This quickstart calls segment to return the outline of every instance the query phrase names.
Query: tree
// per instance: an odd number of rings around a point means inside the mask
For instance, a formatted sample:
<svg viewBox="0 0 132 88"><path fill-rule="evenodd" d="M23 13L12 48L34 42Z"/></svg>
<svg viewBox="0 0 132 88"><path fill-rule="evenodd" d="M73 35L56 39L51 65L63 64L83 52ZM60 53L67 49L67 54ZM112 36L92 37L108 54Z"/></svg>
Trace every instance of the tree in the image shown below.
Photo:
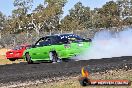
<svg viewBox="0 0 132 88"><path fill-rule="evenodd" d="M47 30L52 31L59 30L60 28L60 19L63 13L63 8L65 5L67 1L68 0L45 0L45 3L49 4L46 6L51 8L48 9L48 13L51 14L47 21L47 24L44 25L46 26L46 25L48 26Z"/></svg>
<svg viewBox="0 0 132 88"><path fill-rule="evenodd" d="M44 8L45 7L41 4L39 4L33 11L33 13L36 13L42 11Z"/></svg>
<svg viewBox="0 0 132 88"><path fill-rule="evenodd" d="M1 12L0 11L0 40L2 37L2 33L1 32L5 30L2 29L4 29L6 20L6 16Z"/></svg>
<svg viewBox="0 0 132 88"><path fill-rule="evenodd" d="M33 0L14 0L14 3L13 4L15 8L12 12L14 17L20 17L22 15L26 15L29 10L31 10L32 6Z"/></svg>
<svg viewBox="0 0 132 88"><path fill-rule="evenodd" d="M25 19L29 10L31 10L32 6L33 0L14 0L14 3L13 4L15 8L12 12L12 18L9 22L11 23L9 23L13 31L13 33L18 33L24 30L24 29L28 29L24 27L26 27L25 24L27 20L28 19Z"/></svg>
<svg viewBox="0 0 132 88"><path fill-rule="evenodd" d="M94 16L94 21L95 19L94 24L97 29L98 28L102 28L106 27L107 28L112 27L116 27L120 26L120 22L121 18L120 20L120 14L118 9L118 5L113 1L111 1L107 2L105 5L104 4L102 8L96 9L96 11L94 12L96 12Z"/></svg>
<svg viewBox="0 0 132 88"><path fill-rule="evenodd" d="M63 18L61 22L62 24L62 26L61 26L63 30L72 30L73 31L79 29L77 30L87 29L92 26L91 19L91 12L89 7L84 7L81 2L77 2L79 3L76 3L72 9L68 11L71 13L65 17L64 16L64 20Z"/></svg>
<svg viewBox="0 0 132 88"><path fill-rule="evenodd" d="M33 26L33 28L36 32L38 34L38 36L41 30L45 30L50 32L56 30L60 29L59 28L59 24L60 18L63 12L63 11L62 9L67 1L68 0L45 0L44 5L40 5L33 11L35 12L30 15L32 16L29 16L29 24Z"/></svg>
<svg viewBox="0 0 132 88"><path fill-rule="evenodd" d="M132 0L117 0L118 5L120 13L120 16L123 21L123 24L126 25L131 25L132 23Z"/></svg>
<svg viewBox="0 0 132 88"><path fill-rule="evenodd" d="M132 24L132 17L127 17L124 19L123 20L124 25L131 26Z"/></svg>
<svg viewBox="0 0 132 88"><path fill-rule="evenodd" d="M132 0L117 0L118 8L119 6L120 16L123 20L124 19L128 17L131 17L132 15Z"/></svg>

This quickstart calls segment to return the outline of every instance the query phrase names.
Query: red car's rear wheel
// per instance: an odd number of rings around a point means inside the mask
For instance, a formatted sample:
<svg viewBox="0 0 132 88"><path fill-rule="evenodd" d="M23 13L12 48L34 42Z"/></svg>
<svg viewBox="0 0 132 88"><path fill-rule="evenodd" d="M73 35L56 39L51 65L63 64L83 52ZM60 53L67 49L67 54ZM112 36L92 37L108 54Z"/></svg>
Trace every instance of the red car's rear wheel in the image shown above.
<svg viewBox="0 0 132 88"><path fill-rule="evenodd" d="M11 58L8 59L11 61L15 61L17 59Z"/></svg>

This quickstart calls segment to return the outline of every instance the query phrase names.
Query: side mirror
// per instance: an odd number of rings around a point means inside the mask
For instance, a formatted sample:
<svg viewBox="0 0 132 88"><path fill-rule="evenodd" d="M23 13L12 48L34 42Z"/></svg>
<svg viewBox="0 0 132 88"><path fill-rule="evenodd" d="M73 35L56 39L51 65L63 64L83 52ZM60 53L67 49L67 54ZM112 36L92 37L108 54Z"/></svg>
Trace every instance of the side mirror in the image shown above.
<svg viewBox="0 0 132 88"><path fill-rule="evenodd" d="M34 44L30 47L35 48L35 45Z"/></svg>
<svg viewBox="0 0 132 88"><path fill-rule="evenodd" d="M83 40L83 41L90 42L92 42L92 39L88 38L84 39Z"/></svg>

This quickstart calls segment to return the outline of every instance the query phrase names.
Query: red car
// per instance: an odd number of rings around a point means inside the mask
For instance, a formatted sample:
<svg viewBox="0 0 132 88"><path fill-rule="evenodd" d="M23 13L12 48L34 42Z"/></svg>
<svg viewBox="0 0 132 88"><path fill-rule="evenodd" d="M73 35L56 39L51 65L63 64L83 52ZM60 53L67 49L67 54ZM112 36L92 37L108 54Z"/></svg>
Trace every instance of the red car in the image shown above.
<svg viewBox="0 0 132 88"><path fill-rule="evenodd" d="M17 59L22 59L23 52L27 49L31 47L31 45L19 45L21 46L17 46L10 50L6 52L6 58L10 60L11 61L15 61Z"/></svg>

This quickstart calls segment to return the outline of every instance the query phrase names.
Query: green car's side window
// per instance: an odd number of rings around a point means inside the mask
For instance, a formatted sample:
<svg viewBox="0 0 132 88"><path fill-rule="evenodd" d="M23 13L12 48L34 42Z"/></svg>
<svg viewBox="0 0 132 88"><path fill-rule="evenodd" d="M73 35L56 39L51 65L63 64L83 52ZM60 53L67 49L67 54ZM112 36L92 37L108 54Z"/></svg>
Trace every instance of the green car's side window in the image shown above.
<svg viewBox="0 0 132 88"><path fill-rule="evenodd" d="M36 47L46 46L51 45L51 39L47 37L48 38L43 38L36 42L38 43L34 44L36 45Z"/></svg>

